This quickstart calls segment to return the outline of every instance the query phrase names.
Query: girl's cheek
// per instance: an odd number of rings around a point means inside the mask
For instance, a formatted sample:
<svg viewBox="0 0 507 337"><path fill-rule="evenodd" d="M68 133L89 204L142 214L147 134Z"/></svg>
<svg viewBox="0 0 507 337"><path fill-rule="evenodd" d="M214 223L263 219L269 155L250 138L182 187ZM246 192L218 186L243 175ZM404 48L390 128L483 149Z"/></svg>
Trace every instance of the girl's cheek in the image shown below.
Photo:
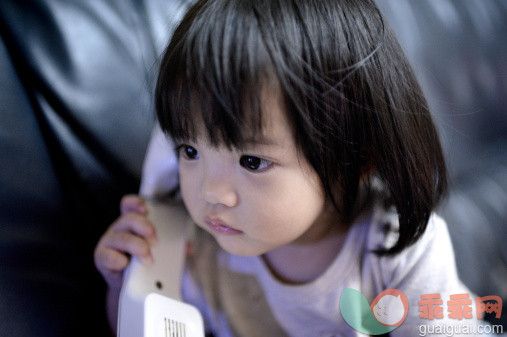
<svg viewBox="0 0 507 337"><path fill-rule="evenodd" d="M190 201L191 192L194 187L196 187L191 184L196 184L198 180L198 177L196 177L193 169L188 165L180 164L179 172L180 184L180 190L185 204Z"/></svg>
<svg viewBox="0 0 507 337"><path fill-rule="evenodd" d="M241 187L242 193L247 193L258 194L261 196L266 197L269 195L275 194L280 191L280 186L281 178L283 178L284 172L278 169L276 171L256 174L253 174L242 169L240 177L241 181Z"/></svg>

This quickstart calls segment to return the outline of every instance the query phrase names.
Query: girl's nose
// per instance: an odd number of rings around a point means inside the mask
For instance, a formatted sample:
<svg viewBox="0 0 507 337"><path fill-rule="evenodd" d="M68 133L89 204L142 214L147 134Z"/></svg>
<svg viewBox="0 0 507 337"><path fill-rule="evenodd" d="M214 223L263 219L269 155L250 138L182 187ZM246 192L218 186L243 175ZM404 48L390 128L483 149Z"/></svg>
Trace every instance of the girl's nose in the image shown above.
<svg viewBox="0 0 507 337"><path fill-rule="evenodd" d="M230 180L225 172L217 172L213 173L207 172L203 176L199 192L199 197L205 201L211 204L221 204L228 207L233 207L237 205L238 201L238 196L232 185Z"/></svg>

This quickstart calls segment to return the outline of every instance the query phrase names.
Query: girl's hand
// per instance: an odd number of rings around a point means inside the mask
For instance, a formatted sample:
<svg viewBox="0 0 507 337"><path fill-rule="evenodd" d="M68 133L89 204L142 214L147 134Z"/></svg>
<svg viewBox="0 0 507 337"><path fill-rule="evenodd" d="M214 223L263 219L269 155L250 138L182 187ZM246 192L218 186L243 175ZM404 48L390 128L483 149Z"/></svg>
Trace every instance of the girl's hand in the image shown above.
<svg viewBox="0 0 507 337"><path fill-rule="evenodd" d="M152 263L153 259L150 253L150 244L156 243L156 237L155 228L147 218L147 209L143 199L134 195L127 195L122 198L121 203L121 215L108 229L100 239L95 249L94 256L95 265L106 281L110 289L117 290L121 289L123 275L123 271L127 266L130 260L130 256L137 256L143 263L148 264Z"/></svg>

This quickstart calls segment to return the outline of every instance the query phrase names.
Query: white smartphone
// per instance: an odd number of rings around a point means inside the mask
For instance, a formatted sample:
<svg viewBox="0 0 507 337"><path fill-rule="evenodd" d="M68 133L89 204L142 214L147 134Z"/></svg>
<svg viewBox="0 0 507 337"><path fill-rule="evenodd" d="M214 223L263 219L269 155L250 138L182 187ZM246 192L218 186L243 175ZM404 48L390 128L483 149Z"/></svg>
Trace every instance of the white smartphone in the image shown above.
<svg viewBox="0 0 507 337"><path fill-rule="evenodd" d="M160 202L148 201L148 219L154 224L157 234L158 242L151 250L154 261L150 266L144 265L134 256L124 274L124 279L120 296L118 318L118 336L123 337L184 337L204 337L203 318L196 308L181 301L181 291L180 287L184 265L186 241L190 235L193 225L183 205L169 201Z"/></svg>

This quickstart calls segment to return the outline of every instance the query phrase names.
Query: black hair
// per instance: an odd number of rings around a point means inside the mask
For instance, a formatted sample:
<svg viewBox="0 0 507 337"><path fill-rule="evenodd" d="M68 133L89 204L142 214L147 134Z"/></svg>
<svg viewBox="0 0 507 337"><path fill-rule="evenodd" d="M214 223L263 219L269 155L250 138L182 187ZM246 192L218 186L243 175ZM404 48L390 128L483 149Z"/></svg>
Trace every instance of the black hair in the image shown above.
<svg viewBox="0 0 507 337"><path fill-rule="evenodd" d="M262 128L261 88L269 80L277 80L298 149L320 177L326 197L345 219L350 219L359 194L360 182L365 172L371 172L382 181L399 215L399 241L386 253L396 253L415 242L425 230L431 213L447 188L447 173L439 139L422 91L406 58L394 35L372 0L201 0L191 7L175 32L162 60L155 94L157 116L162 129L175 139L192 139L196 137L198 122L203 124L212 144L241 148L245 143L244 129L258 134Z"/></svg>

